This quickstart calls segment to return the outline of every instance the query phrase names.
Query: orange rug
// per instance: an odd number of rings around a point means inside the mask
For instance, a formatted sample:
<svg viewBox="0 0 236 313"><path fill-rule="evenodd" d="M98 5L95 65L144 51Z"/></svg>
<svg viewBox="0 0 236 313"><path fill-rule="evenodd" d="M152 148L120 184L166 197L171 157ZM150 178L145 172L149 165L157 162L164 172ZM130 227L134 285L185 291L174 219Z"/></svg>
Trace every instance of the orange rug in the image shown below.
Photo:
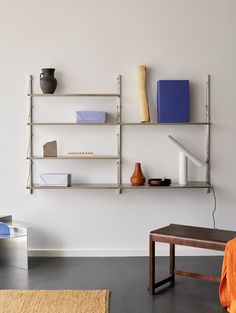
<svg viewBox="0 0 236 313"><path fill-rule="evenodd" d="M109 313L109 290L0 290L0 313L11 313Z"/></svg>

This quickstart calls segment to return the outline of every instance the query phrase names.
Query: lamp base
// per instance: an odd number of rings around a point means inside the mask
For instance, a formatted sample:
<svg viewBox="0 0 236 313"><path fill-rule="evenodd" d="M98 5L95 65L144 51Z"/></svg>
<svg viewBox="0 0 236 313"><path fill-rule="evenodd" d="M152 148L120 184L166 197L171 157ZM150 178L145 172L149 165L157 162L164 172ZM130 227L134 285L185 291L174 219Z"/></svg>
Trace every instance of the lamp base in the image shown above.
<svg viewBox="0 0 236 313"><path fill-rule="evenodd" d="M180 152L179 153L179 184L182 185L186 185L187 183L187 158L184 153Z"/></svg>

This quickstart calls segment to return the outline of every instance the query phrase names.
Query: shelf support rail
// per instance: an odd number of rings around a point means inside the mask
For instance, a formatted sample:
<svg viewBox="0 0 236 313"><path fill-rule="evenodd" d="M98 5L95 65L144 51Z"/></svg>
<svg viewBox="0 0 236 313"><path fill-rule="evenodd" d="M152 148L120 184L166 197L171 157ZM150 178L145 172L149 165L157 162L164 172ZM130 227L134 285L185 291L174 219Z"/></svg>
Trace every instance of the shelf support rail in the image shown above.
<svg viewBox="0 0 236 313"><path fill-rule="evenodd" d="M119 187L118 188L118 193L121 193L122 189L121 190L122 183L122 179L121 164L122 160L121 156L122 150L122 136L121 117L121 105L122 107L121 100L121 75L118 75L117 78L117 92L119 96L118 98L117 109L117 121L118 125L117 140L117 153L119 160L118 158L117 165L117 183Z"/></svg>
<svg viewBox="0 0 236 313"><path fill-rule="evenodd" d="M206 132L207 132L206 135L206 181L209 185L211 183L210 170L210 153L211 135L211 126L210 105L210 75L207 74L206 77L205 85L206 87L206 96L205 100L206 112L206 122L208 123L206 127L207 127ZM207 191L208 194L210 192L210 188L208 188Z"/></svg>
<svg viewBox="0 0 236 313"><path fill-rule="evenodd" d="M32 161L33 153L33 112L33 96L32 98L33 91L33 78L31 74L29 77L29 88L28 92L30 96L29 97L29 107L30 105L29 112L30 131L29 145L27 153L27 155L28 153L30 158L29 163L29 173L27 185L28 185L28 183L31 188L29 190L30 194L33 194L33 159Z"/></svg>

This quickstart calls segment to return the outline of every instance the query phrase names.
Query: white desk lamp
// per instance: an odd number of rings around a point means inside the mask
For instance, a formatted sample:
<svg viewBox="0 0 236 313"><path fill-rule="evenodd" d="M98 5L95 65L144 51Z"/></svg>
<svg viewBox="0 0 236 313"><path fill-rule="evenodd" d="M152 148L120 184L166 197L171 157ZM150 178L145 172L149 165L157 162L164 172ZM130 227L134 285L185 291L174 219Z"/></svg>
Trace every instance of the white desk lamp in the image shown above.
<svg viewBox="0 0 236 313"><path fill-rule="evenodd" d="M168 138L170 142L179 152L179 184L182 185L186 185L187 183L187 160L188 158L192 161L198 166L200 167L204 164L200 161L190 152L175 139L170 135L168 135Z"/></svg>

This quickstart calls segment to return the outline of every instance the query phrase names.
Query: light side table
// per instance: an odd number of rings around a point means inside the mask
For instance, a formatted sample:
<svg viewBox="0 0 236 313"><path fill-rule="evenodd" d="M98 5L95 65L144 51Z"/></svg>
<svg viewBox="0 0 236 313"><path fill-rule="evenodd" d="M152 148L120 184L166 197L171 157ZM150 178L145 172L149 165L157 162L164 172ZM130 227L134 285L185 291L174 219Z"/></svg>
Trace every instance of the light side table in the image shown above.
<svg viewBox="0 0 236 313"><path fill-rule="evenodd" d="M12 221L12 215L0 215L0 222L4 222L9 226L10 230L10 235L5 236L0 234L0 263L9 266L17 267L25 269L28 269L28 231L32 226L30 223L18 221Z"/></svg>

